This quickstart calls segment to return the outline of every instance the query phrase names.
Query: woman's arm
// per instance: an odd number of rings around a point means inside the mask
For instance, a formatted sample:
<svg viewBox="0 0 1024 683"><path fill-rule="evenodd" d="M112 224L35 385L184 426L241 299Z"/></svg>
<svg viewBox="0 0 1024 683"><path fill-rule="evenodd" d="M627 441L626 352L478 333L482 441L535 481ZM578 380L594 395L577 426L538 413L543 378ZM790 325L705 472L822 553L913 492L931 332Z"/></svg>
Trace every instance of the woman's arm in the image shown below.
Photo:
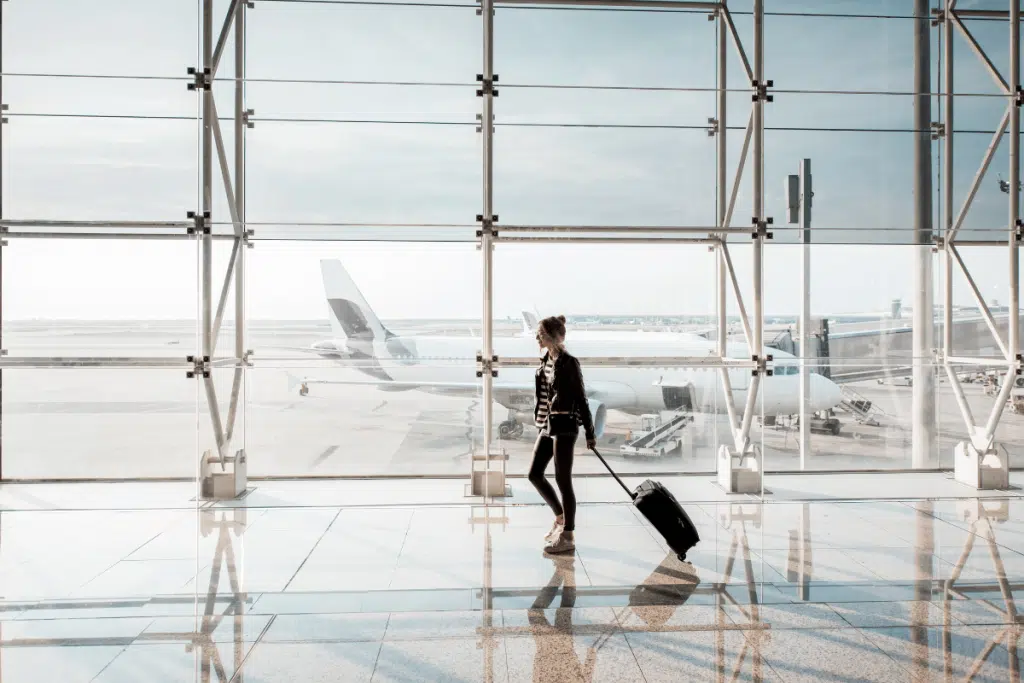
<svg viewBox="0 0 1024 683"><path fill-rule="evenodd" d="M585 385L581 367L577 359L573 356L572 360L571 379L573 383L573 393L577 398L577 406L584 428L585 438L589 441L595 440L595 433L593 420L586 394Z"/></svg>

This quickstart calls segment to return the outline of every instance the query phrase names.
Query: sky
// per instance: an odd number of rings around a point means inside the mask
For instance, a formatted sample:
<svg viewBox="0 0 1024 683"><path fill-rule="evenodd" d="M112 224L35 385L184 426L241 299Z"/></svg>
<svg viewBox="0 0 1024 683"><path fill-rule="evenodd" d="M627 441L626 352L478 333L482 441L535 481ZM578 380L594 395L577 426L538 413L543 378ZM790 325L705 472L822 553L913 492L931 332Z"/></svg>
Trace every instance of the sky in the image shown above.
<svg viewBox="0 0 1024 683"><path fill-rule="evenodd" d="M247 254L246 299L249 318L318 319L327 313L318 269L321 258L341 258L381 318L478 318L482 309L481 255L472 241L474 216L482 211L480 135L475 132L475 75L482 71L481 21L472 7L393 7L260 1L248 12L246 100L256 119L246 138L247 220L259 236L303 239L260 241ZM716 141L703 130L715 112L716 25L701 14L503 8L495 15L495 70L500 76L495 112L494 206L502 224L712 225L716 216ZM6 219L180 220L200 203L198 96L185 88L185 68L198 63L200 4L194 0L37 0L3 5L3 101L10 106L10 123L3 127L3 214ZM801 251L785 221L784 181L808 157L814 173L812 308L817 313L884 311L895 297L909 305L914 295L912 97L912 20L782 16L806 11L907 16L912 4L904 0L766 0L765 71L780 92L766 108L765 204L776 225L764 262L765 310L780 315L799 311ZM514 316L525 308L571 314L700 314L714 311L715 262L705 247L690 245L498 245L494 259L494 310L497 317ZM4 249L3 317L89 319L190 318L198 315L198 250L194 242L19 240ZM1006 104L961 36L957 38L954 74L958 96L955 122L958 132L954 148L954 204L959 208ZM993 235L1007 223L1007 197L998 190L997 175L1008 176L1005 140L965 222L963 238ZM730 190L751 105L742 69L730 44L728 72L727 161ZM1008 285L1006 248L964 248L964 257L986 299L1006 302ZM1005 75L1008 29L1003 22L970 22L971 31ZM752 296L750 241L739 239L731 251L746 298ZM753 214L749 162L738 191L734 225L745 225ZM730 2L748 56L752 54L751 2ZM415 235L445 236L449 243L407 241L410 231L379 227L387 223L454 225L449 229L414 228ZM214 178L214 221L229 221L219 171ZM233 105L233 84L215 84L219 112L228 119ZM935 211L941 206L941 145L933 142ZM694 127L690 129L532 126L523 124L585 124ZM217 244L215 277L218 289L230 247ZM337 81L393 81L431 83L417 86L351 85ZM954 302L971 304L970 290L958 274ZM233 46L229 43L219 76L234 75ZM960 7L1003 8L1006 2L961 0ZM933 30L933 82L939 78L939 43ZM623 86L698 89L686 91L596 89ZM309 223L366 223L366 228L310 227ZM218 31L228 2L217 0L214 14ZM231 123L224 121L227 153L233 159ZM132 78L54 78L54 74ZM821 90L888 94L821 94Z"/></svg>

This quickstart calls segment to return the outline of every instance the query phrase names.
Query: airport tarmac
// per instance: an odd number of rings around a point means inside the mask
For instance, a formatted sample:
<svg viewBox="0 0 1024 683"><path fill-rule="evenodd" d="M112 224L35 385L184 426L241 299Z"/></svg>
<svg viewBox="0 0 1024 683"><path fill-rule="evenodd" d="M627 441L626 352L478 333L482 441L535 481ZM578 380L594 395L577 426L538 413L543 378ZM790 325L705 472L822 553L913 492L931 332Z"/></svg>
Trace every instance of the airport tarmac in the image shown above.
<svg viewBox="0 0 1024 683"><path fill-rule="evenodd" d="M423 475L464 475L469 472L471 452L482 444L482 401L407 392L385 392L369 386L311 385L309 394L301 397L293 379L300 376L353 377L354 370L333 368L331 363L296 350L330 335L326 323L276 323L252 322L247 345L254 351L252 368L245 371L235 444L248 452L250 476ZM200 382L187 379L181 369L21 368L3 370L3 476L13 478L195 477L199 455L214 444L206 395ZM10 356L182 357L195 352L195 328L184 322L126 322L110 323L5 322L4 345ZM910 416L912 389L869 381L849 386L878 408L878 427L859 424L852 415L837 410L842 426L840 435L813 434L808 470L895 469L911 467ZM625 458L618 451L639 419L611 411L600 447L618 469L626 473L713 472L717 448L729 438L725 415L697 415L680 449L661 458ZM761 429L755 420L751 439L763 448L766 471L800 469L798 433L781 424ZM936 466L951 467L953 447L967 433L948 383L938 383L939 444L936 450ZM1010 452L1012 465L1024 465L1024 416L1005 411L996 439ZM528 426L522 439L495 442L509 454L508 472L523 475L529 466L533 431ZM213 376L222 418L228 414L233 369L216 369ZM987 415L994 402L978 384L964 387L975 416ZM604 472L599 462L580 448L575 470L580 473ZM458 324L438 323L429 327L454 333ZM500 325L498 334L514 334L515 325ZM499 405L494 410L495 425L506 417ZM222 333L222 349L232 341Z"/></svg>

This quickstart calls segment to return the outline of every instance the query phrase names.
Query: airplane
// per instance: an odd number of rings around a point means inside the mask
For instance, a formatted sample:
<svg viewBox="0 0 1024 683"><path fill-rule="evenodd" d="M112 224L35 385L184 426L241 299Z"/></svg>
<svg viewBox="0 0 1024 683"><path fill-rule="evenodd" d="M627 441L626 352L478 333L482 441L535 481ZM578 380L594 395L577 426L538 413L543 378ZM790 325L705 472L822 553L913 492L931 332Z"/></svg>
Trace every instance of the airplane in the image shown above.
<svg viewBox="0 0 1024 683"><path fill-rule="evenodd" d="M416 391L445 395L479 396L481 388L474 360L482 345L479 338L463 336L396 335L381 323L340 260L320 261L333 338L316 342L306 350L326 359L336 359L364 374L365 379L341 380L299 379L300 395L307 395L309 384L371 385L387 391ZM719 370L699 367L590 367L584 366L585 387L598 439L603 435L608 409L638 416L663 411L682 411L724 414L727 408ZM717 343L692 333L570 330L566 344L577 357L700 357L717 355ZM534 367L506 367L492 382L494 400L508 410L508 418L499 424L499 437L506 439L522 437L525 423L532 424L535 399ZM799 414L799 374L797 357L775 349L764 349L774 357L774 375L762 377L760 402L765 416ZM523 330L515 336L493 338L494 353L501 359L541 358L533 333L537 316L526 312ZM816 412L833 409L843 400L839 386L821 374L811 373L809 379L809 411ZM751 382L750 368L729 369L735 404L741 411ZM746 342L727 344L727 357L739 359L750 357Z"/></svg>

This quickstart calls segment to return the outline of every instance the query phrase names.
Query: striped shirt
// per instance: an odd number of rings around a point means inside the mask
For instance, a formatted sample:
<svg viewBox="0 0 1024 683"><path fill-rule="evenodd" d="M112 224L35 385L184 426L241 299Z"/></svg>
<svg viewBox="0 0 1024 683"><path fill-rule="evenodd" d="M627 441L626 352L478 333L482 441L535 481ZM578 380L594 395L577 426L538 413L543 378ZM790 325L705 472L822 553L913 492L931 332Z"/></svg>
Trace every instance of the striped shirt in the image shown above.
<svg viewBox="0 0 1024 683"><path fill-rule="evenodd" d="M550 410L550 404L553 393L551 387L553 378L554 364L553 360L549 356L543 367L543 371L541 374L540 390L538 398L538 407L536 421L536 427L545 428L547 424L547 420Z"/></svg>

